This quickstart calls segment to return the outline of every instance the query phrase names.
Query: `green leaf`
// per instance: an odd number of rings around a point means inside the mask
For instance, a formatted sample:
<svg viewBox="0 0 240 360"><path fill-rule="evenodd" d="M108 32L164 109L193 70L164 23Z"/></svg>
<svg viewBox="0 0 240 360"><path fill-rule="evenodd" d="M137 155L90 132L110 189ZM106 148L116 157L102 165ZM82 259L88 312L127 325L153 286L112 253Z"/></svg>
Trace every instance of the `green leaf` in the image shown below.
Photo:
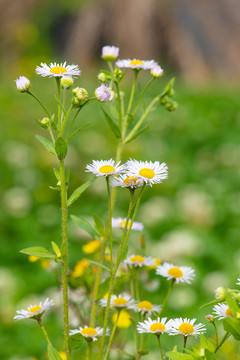
<svg viewBox="0 0 240 360"><path fill-rule="evenodd" d="M72 220L81 228L87 232L95 239L99 239L99 235L95 229L93 228L91 224L84 219L81 218L74 215L71 215Z"/></svg>
<svg viewBox="0 0 240 360"><path fill-rule="evenodd" d="M74 350L79 349L81 346L83 342L84 338L80 333L76 333L76 334L70 336L69 339L69 346L71 351Z"/></svg>
<svg viewBox="0 0 240 360"><path fill-rule="evenodd" d="M143 128L131 136L125 143L126 144L130 142L135 139L144 132L151 126L149 125L147 125L147 126Z"/></svg>
<svg viewBox="0 0 240 360"><path fill-rule="evenodd" d="M79 187L73 192L68 200L67 205L69 206L76 201L83 192L95 181L97 177L95 175L94 177Z"/></svg>
<svg viewBox="0 0 240 360"><path fill-rule="evenodd" d="M48 356L49 360L62 360L62 359L57 350L50 344L48 344Z"/></svg>
<svg viewBox="0 0 240 360"><path fill-rule="evenodd" d="M168 83L165 88L161 96L167 96L172 89L175 81L175 80L174 76Z"/></svg>
<svg viewBox="0 0 240 360"><path fill-rule="evenodd" d="M215 359L215 354L207 349L205 349L205 356L207 360L215 360L216 358Z"/></svg>
<svg viewBox="0 0 240 360"><path fill-rule="evenodd" d="M38 139L45 148L47 151L56 156L57 156L54 146L49 140L41 136L38 135L34 136Z"/></svg>
<svg viewBox="0 0 240 360"><path fill-rule="evenodd" d="M54 173L57 180L60 181L60 171L58 169L54 168L53 169Z"/></svg>
<svg viewBox="0 0 240 360"><path fill-rule="evenodd" d="M211 341L210 341L202 334L200 334L201 344L204 349L208 349L211 353L214 349L214 347Z"/></svg>
<svg viewBox="0 0 240 360"><path fill-rule="evenodd" d="M81 127L75 131L72 135L68 137L67 142L69 141L76 135L85 128L89 126L91 124L89 123L87 124L86 124Z"/></svg>
<svg viewBox="0 0 240 360"><path fill-rule="evenodd" d="M56 140L55 145L55 150L59 160L61 160L65 159L65 158L67 154L67 149L68 151L67 145L63 138L61 137L60 137Z"/></svg>
<svg viewBox="0 0 240 360"><path fill-rule="evenodd" d="M106 278L102 283L101 282L98 288L98 295L97 293L96 301L97 301L104 297L104 295L108 292L109 288L109 285L111 277Z"/></svg>
<svg viewBox="0 0 240 360"><path fill-rule="evenodd" d="M224 331L225 330L226 332L230 332L236 340L240 340L240 320L228 317L223 320Z"/></svg>
<svg viewBox="0 0 240 360"><path fill-rule="evenodd" d="M49 186L49 188L57 191L60 191L62 189L59 187L55 187Z"/></svg>
<svg viewBox="0 0 240 360"><path fill-rule="evenodd" d="M116 124L104 109L102 107L102 110L108 123L116 137L119 138L121 138L121 134L119 128Z"/></svg>
<svg viewBox="0 0 240 360"><path fill-rule="evenodd" d="M70 175L70 171L69 167L66 171L65 180L67 185L69 183Z"/></svg>
<svg viewBox="0 0 240 360"><path fill-rule="evenodd" d="M121 257L120 262L122 262L126 259L128 251L128 245L126 245L123 252Z"/></svg>
<svg viewBox="0 0 240 360"><path fill-rule="evenodd" d="M236 302L232 297L228 291L226 293L226 300L229 307L229 308L234 316L236 316L236 314L239 310L239 308Z"/></svg>
<svg viewBox="0 0 240 360"><path fill-rule="evenodd" d="M103 70L100 71L100 72L105 74L106 78L107 76L107 79L111 80L109 79L112 79L112 75L109 71Z"/></svg>
<svg viewBox="0 0 240 360"><path fill-rule="evenodd" d="M203 309L210 306L218 304L220 301L218 300L214 300L201 306L200 309Z"/></svg>
<svg viewBox="0 0 240 360"><path fill-rule="evenodd" d="M86 259L88 262L98 266L106 270L110 273L111 272L110 268L109 268L105 265L100 263L97 261L92 260L88 259Z"/></svg>
<svg viewBox="0 0 240 360"><path fill-rule="evenodd" d="M95 223L95 227L98 232L100 235L101 236L105 235L104 234L104 226L102 222L99 217L95 214L93 214L94 221Z"/></svg>
<svg viewBox="0 0 240 360"><path fill-rule="evenodd" d="M51 241L52 247L57 257L61 257L61 252L58 246L55 242L52 241L52 243Z"/></svg>
<svg viewBox="0 0 240 360"><path fill-rule="evenodd" d="M169 359L174 360L192 360L194 359L192 355L189 355L177 352L167 352L166 355L167 355Z"/></svg>
<svg viewBox="0 0 240 360"><path fill-rule="evenodd" d="M26 248L21 250L20 252L31 256L41 257L46 258L50 258L55 259L55 255L54 255L46 249L42 247L29 247L31 248Z"/></svg>

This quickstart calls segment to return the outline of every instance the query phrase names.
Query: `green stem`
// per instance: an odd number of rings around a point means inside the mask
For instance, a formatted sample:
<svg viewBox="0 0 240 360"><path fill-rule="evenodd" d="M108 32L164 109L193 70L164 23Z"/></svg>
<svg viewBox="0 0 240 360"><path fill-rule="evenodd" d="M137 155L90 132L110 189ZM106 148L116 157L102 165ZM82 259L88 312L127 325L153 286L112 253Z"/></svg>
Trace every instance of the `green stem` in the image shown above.
<svg viewBox="0 0 240 360"><path fill-rule="evenodd" d="M49 344L51 345L51 342L49 338L45 328L40 318L36 320L38 321L38 323L40 326L45 336L48 343Z"/></svg>
<svg viewBox="0 0 240 360"><path fill-rule="evenodd" d="M55 146L55 139L51 128L49 126L48 130L53 143Z"/></svg>
<svg viewBox="0 0 240 360"><path fill-rule="evenodd" d="M87 344L87 345L86 360L91 360L92 358L92 341L88 341Z"/></svg>
<svg viewBox="0 0 240 360"><path fill-rule="evenodd" d="M116 82L116 87L118 100L118 104L119 118L119 127L121 133L122 131L122 101L120 93L119 85L117 81Z"/></svg>
<svg viewBox="0 0 240 360"><path fill-rule="evenodd" d="M221 347L224 343L231 335L231 333L227 332L226 333L222 339L218 346L217 345L214 351L215 354Z"/></svg>
<svg viewBox="0 0 240 360"><path fill-rule="evenodd" d="M58 96L57 94L58 100L58 130L60 133L61 129L61 104L60 106L61 102L61 92L60 77L56 77L57 89Z"/></svg>
<svg viewBox="0 0 240 360"><path fill-rule="evenodd" d="M25 92L32 96L36 101L37 99L37 101L46 113L49 118L51 118L51 117L47 109L46 108L37 96L33 94L30 90L29 90Z"/></svg>
<svg viewBox="0 0 240 360"><path fill-rule="evenodd" d="M104 358L104 360L107 360L109 351L112 343L113 339L117 326L119 318L121 311L122 310L119 310L117 316L117 318L112 331L108 344Z"/></svg>
<svg viewBox="0 0 240 360"><path fill-rule="evenodd" d="M63 121L61 129L60 134L59 136L63 136L63 134L67 120L69 116L71 111L72 111L73 107L73 105L71 105L65 116L64 120Z"/></svg>
<svg viewBox="0 0 240 360"><path fill-rule="evenodd" d="M183 336L184 338L183 351L184 354L185 352L187 341L188 336Z"/></svg>
<svg viewBox="0 0 240 360"><path fill-rule="evenodd" d="M136 82L139 71L138 70L134 70L134 79L133 84L129 101L127 111L125 117L123 121L122 135L122 139L126 138L125 137L127 127L127 123L128 119L131 109L133 100L136 87Z"/></svg>
<svg viewBox="0 0 240 360"><path fill-rule="evenodd" d="M157 335L157 337L159 348L161 359L162 360L163 360L163 355L161 343L160 339L160 335Z"/></svg>
<svg viewBox="0 0 240 360"><path fill-rule="evenodd" d="M148 88L154 80L154 78L151 78L148 83L147 83L140 96L135 106L133 112L132 110L132 115L134 115L144 95Z"/></svg>
<svg viewBox="0 0 240 360"><path fill-rule="evenodd" d="M136 327L134 327L134 336L135 352L135 359L138 360L139 360L138 344L137 331ZM134 298L134 278L133 274L131 274L130 286L131 296L133 300ZM136 313L135 315L135 321L136 319Z"/></svg>
<svg viewBox="0 0 240 360"><path fill-rule="evenodd" d="M159 315L159 317L162 313L164 309L168 299L170 293L172 289L175 282L175 278L173 278L170 283L169 287L163 302L162 305Z"/></svg>
<svg viewBox="0 0 240 360"><path fill-rule="evenodd" d="M218 348L218 333L217 328L215 322L213 322L214 330L215 328L216 342L216 348Z"/></svg>
<svg viewBox="0 0 240 360"><path fill-rule="evenodd" d="M140 298L139 283L139 269L137 268L134 269L135 271L134 270L135 274L135 282L136 294L136 298L138 302L140 302Z"/></svg>
<svg viewBox="0 0 240 360"><path fill-rule="evenodd" d="M107 187L108 197L109 216L109 240L110 258L110 262L111 274L113 270L113 261L112 236L112 206L111 197L110 180L108 175L106 178Z"/></svg>
<svg viewBox="0 0 240 360"><path fill-rule="evenodd" d="M69 346L69 324L68 301L68 273L67 275L68 269L68 245L67 222L67 197L66 180L65 175L64 160L60 160L60 172L61 194L61 199L62 221L62 243L64 250L62 256L62 279L63 301L64 323L64 339L65 349L67 360L71 358Z"/></svg>
<svg viewBox="0 0 240 360"><path fill-rule="evenodd" d="M82 107L79 107L79 108L73 118L68 130L66 137L66 139L68 139L72 128L77 117Z"/></svg>

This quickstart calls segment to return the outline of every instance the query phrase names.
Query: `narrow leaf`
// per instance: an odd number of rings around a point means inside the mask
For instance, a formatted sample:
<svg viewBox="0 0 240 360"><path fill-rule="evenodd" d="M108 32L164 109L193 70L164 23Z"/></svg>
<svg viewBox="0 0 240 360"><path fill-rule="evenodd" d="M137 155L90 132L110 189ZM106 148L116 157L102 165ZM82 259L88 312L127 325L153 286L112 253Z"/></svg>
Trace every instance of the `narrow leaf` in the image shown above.
<svg viewBox="0 0 240 360"><path fill-rule="evenodd" d="M165 96L168 95L169 91L172 90L175 80L175 78L172 78L168 83L165 88L161 96Z"/></svg>
<svg viewBox="0 0 240 360"><path fill-rule="evenodd" d="M236 316L236 314L239 310L239 308L236 302L232 297L229 292L226 292L226 297L227 303L233 315Z"/></svg>
<svg viewBox="0 0 240 360"><path fill-rule="evenodd" d="M68 206L69 206L76 201L85 190L95 181L97 177L96 176L94 177L79 187L73 192L68 200Z"/></svg>
<svg viewBox="0 0 240 360"><path fill-rule="evenodd" d="M111 128L113 132L117 138L121 138L121 134L119 128L109 115L102 107L102 110L108 123Z"/></svg>
<svg viewBox="0 0 240 360"><path fill-rule="evenodd" d="M201 306L200 309L203 309L210 306L218 304L220 301L218 300L214 300Z"/></svg>
<svg viewBox="0 0 240 360"><path fill-rule="evenodd" d="M72 220L81 228L87 232L95 239L99 239L99 235L95 229L93 228L91 224L84 219L76 216L75 215L71 215Z"/></svg>
<svg viewBox="0 0 240 360"><path fill-rule="evenodd" d="M74 350L79 349L83 342L84 338L80 333L76 333L76 334L70 336L69 339L69 344L70 350Z"/></svg>
<svg viewBox="0 0 240 360"><path fill-rule="evenodd" d="M47 139L41 136L38 135L34 136L38 139L45 148L47 151L56 156L57 155L55 149L54 150L54 145Z"/></svg>
<svg viewBox="0 0 240 360"><path fill-rule="evenodd" d="M110 268L109 268L105 265L93 260L87 259L86 259L88 262L98 266L101 267L109 272L111 272Z"/></svg>
<svg viewBox="0 0 240 360"><path fill-rule="evenodd" d="M236 340L240 340L240 320L228 317L223 320L224 331L225 330L226 332L230 332Z"/></svg>
<svg viewBox="0 0 240 360"><path fill-rule="evenodd" d="M211 353L214 349L214 347L212 343L202 334L200 334L201 344L204 349L208 349Z"/></svg>
<svg viewBox="0 0 240 360"><path fill-rule="evenodd" d="M57 191L60 191L62 189L59 187L55 187L49 186L49 188Z"/></svg>
<svg viewBox="0 0 240 360"><path fill-rule="evenodd" d="M108 78L106 79L112 79L112 75L109 71L103 70L100 71L100 72L106 74L104 75Z"/></svg>
<svg viewBox="0 0 240 360"><path fill-rule="evenodd" d="M31 248L26 248L21 250L20 252L25 254L33 256L46 258L50 258L54 259L55 257L55 255L54 255L46 249L42 247L29 247Z"/></svg>
<svg viewBox="0 0 240 360"><path fill-rule="evenodd" d="M131 136L125 143L126 144L130 142L135 139L144 132L151 126L149 125L147 125L147 126L143 128Z"/></svg>
<svg viewBox="0 0 240 360"><path fill-rule="evenodd" d="M60 173L58 169L54 168L53 169L54 173L57 180L60 181Z"/></svg>
<svg viewBox="0 0 240 360"><path fill-rule="evenodd" d="M98 288L98 293L96 298L96 302L97 301L104 297L106 293L107 293L109 289L109 285L111 277L106 278L102 283L101 282Z"/></svg>
<svg viewBox="0 0 240 360"><path fill-rule="evenodd" d="M206 360L215 360L216 358L213 352L212 352L207 349L205 349L205 354Z"/></svg>
<svg viewBox="0 0 240 360"><path fill-rule="evenodd" d="M94 221L95 223L95 227L98 232L101 236L104 234L104 226L102 222L99 217L95 214L93 214Z"/></svg>
<svg viewBox="0 0 240 360"><path fill-rule="evenodd" d="M62 360L61 356L60 355L56 349L50 344L48 344L48 356L49 360Z"/></svg>
<svg viewBox="0 0 240 360"><path fill-rule="evenodd" d="M177 352L167 352L166 355L167 355L169 359L174 360L192 360L194 359L192 355L189 355Z"/></svg>
<svg viewBox="0 0 240 360"><path fill-rule="evenodd" d="M62 137L60 137L56 140L55 145L55 150L57 154L59 160L63 160L66 157L68 148L67 149L67 145L66 143Z"/></svg>
<svg viewBox="0 0 240 360"><path fill-rule="evenodd" d="M89 126L91 124L89 123L87 124L86 124L75 131L72 135L68 137L67 142L68 142L76 135L85 128Z"/></svg>
<svg viewBox="0 0 240 360"><path fill-rule="evenodd" d="M52 247L57 257L60 257L61 256L61 252L58 246L55 242L52 241L52 243L51 241Z"/></svg>
<svg viewBox="0 0 240 360"><path fill-rule="evenodd" d="M128 245L126 245L123 251L120 261L122 262L126 259L128 251Z"/></svg>

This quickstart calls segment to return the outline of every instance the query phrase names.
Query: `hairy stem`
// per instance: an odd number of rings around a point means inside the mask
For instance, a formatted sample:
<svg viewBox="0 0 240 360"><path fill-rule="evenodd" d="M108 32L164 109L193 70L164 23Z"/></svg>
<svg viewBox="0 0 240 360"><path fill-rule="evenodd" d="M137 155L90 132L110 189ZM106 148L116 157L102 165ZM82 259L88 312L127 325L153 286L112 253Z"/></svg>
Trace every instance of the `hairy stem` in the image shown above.
<svg viewBox="0 0 240 360"><path fill-rule="evenodd" d="M37 318L38 323L40 326L45 336L48 343L49 344L51 345L51 342L49 338L45 328L42 322L41 318L39 318L38 320Z"/></svg>
<svg viewBox="0 0 240 360"><path fill-rule="evenodd" d="M116 321L112 330L112 331L108 344L104 358L104 360L107 360L109 351L114 337L118 322L121 311L120 309L118 312Z"/></svg>

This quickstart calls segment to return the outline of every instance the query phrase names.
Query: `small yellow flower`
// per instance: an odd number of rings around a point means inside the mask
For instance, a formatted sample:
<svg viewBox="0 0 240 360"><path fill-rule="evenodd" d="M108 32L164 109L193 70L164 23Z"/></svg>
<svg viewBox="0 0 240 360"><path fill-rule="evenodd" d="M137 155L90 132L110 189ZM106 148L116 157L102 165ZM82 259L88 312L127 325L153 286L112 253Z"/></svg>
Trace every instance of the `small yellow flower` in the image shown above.
<svg viewBox="0 0 240 360"><path fill-rule="evenodd" d="M40 258L40 257L35 256L31 256L31 254L28 258L29 262L34 263L32 262L36 262L41 259Z"/></svg>
<svg viewBox="0 0 240 360"><path fill-rule="evenodd" d="M101 241L99 240L92 240L94 241L90 241L86 244L82 246L82 248L83 252L87 254L91 254L98 250L99 249L101 245Z"/></svg>
<svg viewBox="0 0 240 360"><path fill-rule="evenodd" d="M50 263L50 260L49 259L45 259L43 260L42 258L41 262L41 266L43 269L47 269Z"/></svg>
<svg viewBox="0 0 240 360"><path fill-rule="evenodd" d="M81 259L83 260L78 261L71 275L74 278L81 277L83 274L86 268L90 265L88 261L85 259Z"/></svg>
<svg viewBox="0 0 240 360"><path fill-rule="evenodd" d="M120 313L117 325L118 328L127 328L131 326L131 316L128 311L122 310ZM118 313L117 312L112 315L112 320L113 324L115 324L117 320Z"/></svg>

